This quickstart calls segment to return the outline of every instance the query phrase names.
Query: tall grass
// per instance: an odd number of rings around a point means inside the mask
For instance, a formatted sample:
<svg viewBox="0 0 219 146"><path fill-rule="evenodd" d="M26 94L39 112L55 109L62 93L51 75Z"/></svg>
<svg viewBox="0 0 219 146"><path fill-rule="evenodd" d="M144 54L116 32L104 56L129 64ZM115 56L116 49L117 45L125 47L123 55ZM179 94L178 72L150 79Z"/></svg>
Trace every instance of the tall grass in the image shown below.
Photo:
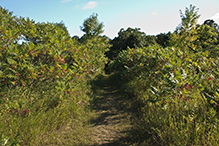
<svg viewBox="0 0 219 146"><path fill-rule="evenodd" d="M79 81L76 85L73 92L69 93L58 91L54 86L55 83L51 82L43 82L40 86L32 88L30 87L8 87L4 89L1 95L0 122L0 145L40 145L59 144L58 139L59 135L64 128L72 120L77 119L84 110L85 107L89 105L89 101L88 92L90 92L90 86L88 83L88 78L84 78Z"/></svg>
<svg viewBox="0 0 219 146"><path fill-rule="evenodd" d="M136 79L137 80L125 81L123 87L126 88L127 92L133 96L133 100L138 100L139 104L139 108L138 108L140 115L139 121L136 121L136 126L138 127L141 137L141 141L144 141L144 145L182 145L219 145L219 116L216 110L212 106L208 106L205 101L199 93L194 93L194 98L192 98L187 101L181 97L181 99L176 97L172 100L161 101L154 103L148 101L149 97L151 93L147 91L148 86L147 82L143 80L140 81Z"/></svg>

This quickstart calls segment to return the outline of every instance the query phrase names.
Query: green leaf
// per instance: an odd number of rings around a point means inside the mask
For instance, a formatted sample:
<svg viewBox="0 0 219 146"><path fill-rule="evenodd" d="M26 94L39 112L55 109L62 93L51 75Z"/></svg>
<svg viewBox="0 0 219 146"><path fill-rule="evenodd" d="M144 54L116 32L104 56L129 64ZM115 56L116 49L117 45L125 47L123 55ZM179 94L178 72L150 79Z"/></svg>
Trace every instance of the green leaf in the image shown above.
<svg viewBox="0 0 219 146"><path fill-rule="evenodd" d="M181 76L181 75L180 71L175 71L175 75L177 76Z"/></svg>
<svg viewBox="0 0 219 146"><path fill-rule="evenodd" d="M3 73L0 69L0 77L3 77Z"/></svg>
<svg viewBox="0 0 219 146"><path fill-rule="evenodd" d="M10 74L8 75L7 76L7 77L16 79L17 77Z"/></svg>
<svg viewBox="0 0 219 146"><path fill-rule="evenodd" d="M10 64L16 64L16 61L12 60L14 59L8 58L7 57L7 62Z"/></svg>
<svg viewBox="0 0 219 146"><path fill-rule="evenodd" d="M185 88L184 90L183 88L183 93L188 93Z"/></svg>
<svg viewBox="0 0 219 146"><path fill-rule="evenodd" d="M127 66L125 65L124 65L125 68L129 70L131 69Z"/></svg>
<svg viewBox="0 0 219 146"><path fill-rule="evenodd" d="M17 72L13 69L11 68L10 68L8 69L10 70L15 73Z"/></svg>

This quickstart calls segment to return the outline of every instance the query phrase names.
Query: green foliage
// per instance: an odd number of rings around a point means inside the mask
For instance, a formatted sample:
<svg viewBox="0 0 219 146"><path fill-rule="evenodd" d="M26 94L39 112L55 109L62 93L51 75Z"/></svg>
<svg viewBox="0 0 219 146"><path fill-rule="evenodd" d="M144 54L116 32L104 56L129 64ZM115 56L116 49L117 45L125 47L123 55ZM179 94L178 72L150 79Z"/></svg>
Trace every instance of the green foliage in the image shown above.
<svg viewBox="0 0 219 146"><path fill-rule="evenodd" d="M180 14L182 22L181 23L177 28L175 32L171 37L170 41L170 45L173 46L183 48L189 48L191 51L196 52L203 51L201 52L209 51L210 53L209 57L217 57L218 53L218 40L217 25L210 21L206 21L201 25L197 24L199 16L201 15L198 15L198 8L197 10L195 6L190 5L190 7L186 9L185 14L183 14L180 10Z"/></svg>
<svg viewBox="0 0 219 146"><path fill-rule="evenodd" d="M201 52L197 53L193 53L193 54L188 51L184 51L184 52L179 49L169 48L162 48L157 46L142 48L124 50L118 54L117 59L110 63L110 68L120 72L122 78L132 79L135 78L141 79L145 79L151 83L154 79L158 79L162 84L163 91L159 91L162 93L165 93L165 96L168 95L171 97L176 96L171 93L177 94L187 92L181 89L189 85L196 89L202 91L203 89L200 84L212 77L210 76L217 77L217 61L212 58L208 60L208 54ZM166 85L171 87L165 88L164 85Z"/></svg>
<svg viewBox="0 0 219 146"><path fill-rule="evenodd" d="M186 7L185 14L183 14L183 13L180 9L180 14L181 20L182 20L180 25L177 29L179 30L177 31L181 31L178 33L186 33L192 30L193 29L195 29L197 23L200 16L199 14L198 16L198 11L199 9L194 6L190 5L189 9L188 7Z"/></svg>
<svg viewBox="0 0 219 146"><path fill-rule="evenodd" d="M197 34L197 30L196 30L198 19L201 16L199 15L198 14L198 8L197 10L195 6L190 5L190 7L188 8L186 8L185 15L183 14L181 10L180 11L181 23L177 28L174 34L171 39L171 43L173 46L182 48L187 47L192 48L190 49L196 51L196 46L192 43L196 41L198 37Z"/></svg>
<svg viewBox="0 0 219 146"><path fill-rule="evenodd" d="M126 50L128 47L133 48L138 47L142 47L151 45L156 44L155 37L153 36L148 36L143 32L140 31L140 28L134 28L136 29L130 28L129 28L126 30L123 29L123 28L119 31L118 36L119 37L115 37L111 42L112 46L108 52L106 54L108 58L112 59L116 57L121 50Z"/></svg>
<svg viewBox="0 0 219 146"><path fill-rule="evenodd" d="M190 7L186 8L185 15L181 12L181 17L182 21L180 25L174 33L169 35L169 40L162 34L158 35L159 39L157 41L161 46L165 46L165 48L159 46L141 47L133 49L122 50L117 56L115 60L111 61L108 68L120 75L120 79L122 80L127 91L139 101L139 110L141 114L141 120L136 123L140 128L140 132L143 136L146 144L151 145L218 145L218 121L219 117L218 112L219 108L218 73L218 68L219 62L217 53L218 51L217 40L218 36L215 28L212 24L207 22L202 25L197 25L197 21L200 16L195 6L190 5ZM166 47L167 42L169 46L174 47Z"/></svg>
<svg viewBox="0 0 219 146"><path fill-rule="evenodd" d="M219 101L218 90L218 60L209 57L207 52L202 52L192 53L187 49L163 48L156 46L152 46L147 48L127 49L119 53L117 57L108 67L120 74L120 78L125 81L126 85L130 92L135 92L132 94L136 95L142 106L141 112L145 113L146 115L142 117L146 125L142 124L145 131L149 131L153 134L158 134L156 140L161 140L164 145L169 143L174 144L181 142L186 138L189 145L194 144L190 140L196 137L197 143L200 144L205 143L207 139L203 139L203 135L207 135L208 139L212 139L212 143L216 144L219 141L215 139L218 135L218 128L212 129L213 136L205 130L217 125L218 117L216 113L218 110ZM205 120L206 125L200 129L199 125L201 120ZM213 115L209 114L204 116L200 113L210 112L211 110L214 114ZM202 132L202 135L197 135L197 129ZM179 133L172 134L174 128ZM187 122L192 119L196 123L189 123ZM195 125L196 129L190 130L189 126L194 127ZM185 133L192 134L185 137ZM172 137L168 140L168 136Z"/></svg>
<svg viewBox="0 0 219 146"><path fill-rule="evenodd" d="M69 35L67 28L64 23L62 20L60 23L55 23L53 24L61 28L65 33Z"/></svg>
<svg viewBox="0 0 219 146"><path fill-rule="evenodd" d="M89 80L102 72L107 59L104 54L108 46L108 40L103 37L95 37L86 41L86 44L75 44L75 41L70 37L66 28L63 23L54 24L50 23L36 23L28 18L16 17L12 16L12 13L0 7L0 94L1 98L0 103L0 126L4 128L0 128L0 142L9 145L47 145L54 140L54 134L57 130L61 130L71 120L78 116L83 108L89 104L88 101L87 92L90 91Z"/></svg>
<svg viewBox="0 0 219 146"><path fill-rule="evenodd" d="M103 23L99 23L97 17L98 15L92 14L94 15L92 15L84 21L83 26L81 26L81 30L85 32L85 34L80 38L77 36L72 37L72 39L79 43L77 45L81 47L81 46L85 47L94 52L96 53L93 53L97 56L94 56L100 59L98 62L104 64L106 63L106 59L104 55L102 54L107 51L110 46L108 37L99 35L102 33L103 33L103 27L104 27ZM99 55L101 56L98 56Z"/></svg>
<svg viewBox="0 0 219 146"><path fill-rule="evenodd" d="M58 144L55 133L60 130L64 130L64 126L79 115L84 106L88 105L89 98L86 93L90 90L89 80L102 73L105 65L108 60L105 56L105 51L108 57L115 60L110 62L108 69L117 73L127 90L135 96L140 103L139 109L141 112L141 123L135 123L141 127L141 132L146 135L148 143L152 145L218 145L218 136L219 131L218 127L219 95L219 86L218 29L218 25L210 20L205 21L201 26L197 24L199 16L198 11L195 6L190 5L186 10L184 14L180 11L182 21L174 33L162 34L155 36L148 36L137 28L121 29L117 37L111 41L112 47L109 43L109 39L105 36L99 36L103 31L103 23L99 23L95 13L85 20L81 29L85 34L80 38L76 36L71 38L63 22L59 23L36 23L32 19L12 16L13 13L0 7L0 128L0 144L5 145L41 145Z"/></svg>
<svg viewBox="0 0 219 146"><path fill-rule="evenodd" d="M157 44L161 45L163 48L170 46L170 41L169 43L172 33L170 32L166 33L161 33L157 35L156 36L156 40Z"/></svg>
<svg viewBox="0 0 219 146"><path fill-rule="evenodd" d="M98 21L98 17L97 19L98 15L96 14L94 14L92 15L84 21L83 26L79 27L81 28L81 32L82 31L85 33L83 37L81 38L82 40L83 41L87 39L90 39L94 37L98 36L102 33L104 32L103 27L104 27L103 23L99 23Z"/></svg>
<svg viewBox="0 0 219 146"><path fill-rule="evenodd" d="M100 39L95 39L97 43L92 42L88 42L84 47L76 47L74 43L66 31L56 25L48 23L41 23L35 24L33 20L31 22L29 19L25 20L24 18L13 18L13 20L9 16L9 19L4 19L0 22L4 23L4 20L9 23L8 27L2 27L5 25L3 24L1 28L1 33L2 37L0 57L1 61L1 86L34 86L40 82L46 80L57 81L58 85L62 82L64 83L62 89L63 90L69 90L74 85L67 81L71 80L72 82L78 78L83 76L85 72L95 73L95 68L101 67L95 62L104 62L103 60L105 59L103 54L108 46L104 46L100 44ZM22 35L26 41L19 45L18 41ZM13 25L13 29L8 21L14 21L12 22L18 25ZM99 45L99 50L93 49ZM108 42L106 40L102 40L104 44ZM18 35L12 36L11 32ZM100 60L95 59L96 56ZM64 89L68 85L68 89ZM7 40L8 36L11 39ZM18 43L14 43L15 40Z"/></svg>

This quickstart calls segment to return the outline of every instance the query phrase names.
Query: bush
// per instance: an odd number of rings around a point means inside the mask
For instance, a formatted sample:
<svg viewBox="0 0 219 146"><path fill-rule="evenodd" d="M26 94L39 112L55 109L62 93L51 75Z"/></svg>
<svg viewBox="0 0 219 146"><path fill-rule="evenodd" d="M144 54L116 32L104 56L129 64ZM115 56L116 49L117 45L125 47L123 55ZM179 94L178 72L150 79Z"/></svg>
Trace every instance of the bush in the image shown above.
<svg viewBox="0 0 219 146"><path fill-rule="evenodd" d="M88 105L89 98L86 92L90 92L89 80L90 80L103 71L106 60L104 53L108 46L96 39L88 40L88 44L76 44L74 41L63 28L51 23L36 23L28 18L18 18L12 15L12 13L0 7L0 94L0 127L0 140L1 144L14 145L18 144L25 145L44 145L57 143L56 133L69 123L70 120L77 118L83 110Z"/></svg>
<svg viewBox="0 0 219 146"><path fill-rule="evenodd" d="M156 46L150 46L152 47L144 48L130 49L120 52L117 57L109 66L111 70L115 70L119 74L121 79L123 80L128 91L132 93L139 101L141 106L139 109L142 114L142 120L139 124L143 133L148 136L148 142L158 145L181 145L185 143L188 145L213 145L218 144L218 113L217 115L219 99L218 86L218 59L208 58L208 52L202 52L194 53L186 49L181 50L178 48L163 48Z"/></svg>

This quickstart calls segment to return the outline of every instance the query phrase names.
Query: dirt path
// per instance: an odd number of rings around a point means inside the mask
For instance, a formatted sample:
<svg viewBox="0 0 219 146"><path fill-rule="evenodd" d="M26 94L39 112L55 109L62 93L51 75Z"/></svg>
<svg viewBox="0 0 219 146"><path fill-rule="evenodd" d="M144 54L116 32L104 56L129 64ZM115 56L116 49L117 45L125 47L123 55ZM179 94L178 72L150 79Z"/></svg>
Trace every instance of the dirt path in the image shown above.
<svg viewBox="0 0 219 146"><path fill-rule="evenodd" d="M127 138L128 136L128 131L131 131L132 127L131 121L130 104L126 98L120 89L120 88L117 83L116 85L115 79L111 79L109 76L105 76L101 79L105 82L104 83L98 85L100 90L100 94L97 96L95 101L94 108L96 111L96 117L92 118L90 122L91 126L90 128L92 132L92 138L96 141L96 145L107 146L114 145L126 145L128 140Z"/></svg>
<svg viewBox="0 0 219 146"><path fill-rule="evenodd" d="M87 112L80 116L81 119L74 121L70 124L68 129L65 130L62 137L59 141L63 141L62 145L83 146L133 146L137 145L134 141L133 136L134 134L134 138L138 132L134 132L133 127L133 117L135 117L133 113L133 103L131 99L127 97L127 95L121 89L116 79L108 75L102 76L93 83L93 91L95 96L93 101L92 110L91 112Z"/></svg>

